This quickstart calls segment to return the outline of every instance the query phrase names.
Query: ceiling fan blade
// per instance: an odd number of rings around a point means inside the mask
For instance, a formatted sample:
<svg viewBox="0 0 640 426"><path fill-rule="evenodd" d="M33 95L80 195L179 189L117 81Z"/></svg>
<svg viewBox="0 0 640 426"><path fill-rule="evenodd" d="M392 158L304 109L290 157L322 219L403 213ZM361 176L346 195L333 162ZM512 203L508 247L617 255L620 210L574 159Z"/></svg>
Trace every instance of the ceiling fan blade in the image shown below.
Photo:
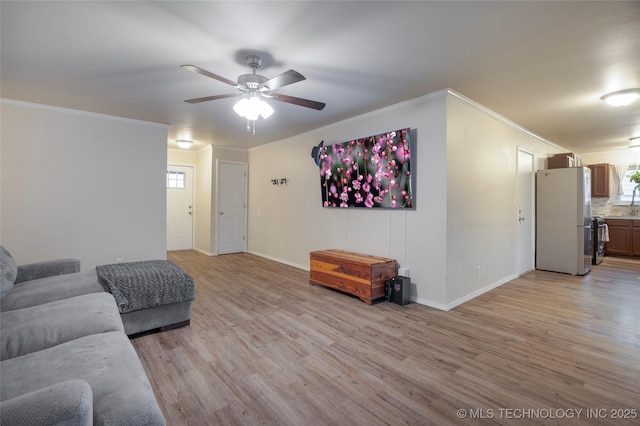
<svg viewBox="0 0 640 426"><path fill-rule="evenodd" d="M291 69L268 80L260 85L258 88L266 87L270 90L275 90L286 85L287 85L307 79L305 77L296 71Z"/></svg>
<svg viewBox="0 0 640 426"><path fill-rule="evenodd" d="M208 77L212 78L232 86L236 87L237 83L224 77L218 75L198 67L193 65L181 65L181 67L188 70L202 75Z"/></svg>
<svg viewBox="0 0 640 426"><path fill-rule="evenodd" d="M216 95L204 97L190 99L183 101L187 103L194 104L209 101L226 98L233 97L242 96L242 92L237 94L230 94Z"/></svg>
<svg viewBox="0 0 640 426"><path fill-rule="evenodd" d="M276 94L272 94L271 98L275 100L279 101L309 108L317 110L322 110L326 104L321 102L314 101L296 97L286 95Z"/></svg>

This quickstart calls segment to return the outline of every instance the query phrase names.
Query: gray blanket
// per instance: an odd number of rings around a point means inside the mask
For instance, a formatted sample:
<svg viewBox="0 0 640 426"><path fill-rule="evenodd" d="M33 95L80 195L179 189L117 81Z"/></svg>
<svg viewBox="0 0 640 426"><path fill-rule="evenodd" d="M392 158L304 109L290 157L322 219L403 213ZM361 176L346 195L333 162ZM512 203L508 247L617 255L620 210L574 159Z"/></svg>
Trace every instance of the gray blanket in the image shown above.
<svg viewBox="0 0 640 426"><path fill-rule="evenodd" d="M193 301L195 297L195 290L193 278L172 262L164 260L152 260L146 261L122 263L98 266L96 268L98 277L105 290L113 295L118 305L120 313L124 313L166 304L185 301Z"/></svg>

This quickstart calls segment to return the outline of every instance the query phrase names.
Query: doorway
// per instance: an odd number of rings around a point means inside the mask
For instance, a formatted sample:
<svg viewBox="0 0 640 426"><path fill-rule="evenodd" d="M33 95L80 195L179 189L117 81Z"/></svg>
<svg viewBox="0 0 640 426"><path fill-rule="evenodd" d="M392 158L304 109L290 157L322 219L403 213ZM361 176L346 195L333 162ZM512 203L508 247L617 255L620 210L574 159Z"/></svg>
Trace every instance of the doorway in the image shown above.
<svg viewBox="0 0 640 426"><path fill-rule="evenodd" d="M519 276L534 269L534 257L535 249L534 226L535 216L534 212L535 202L534 196L535 190L534 186L535 178L534 158L533 154L518 148L517 165L517 170L518 180L517 189L518 193L517 197L518 201L517 211L518 215L517 246L517 269Z"/></svg>
<svg viewBox="0 0 640 426"><path fill-rule="evenodd" d="M167 251L182 250L193 249L193 168L189 166L167 165Z"/></svg>
<svg viewBox="0 0 640 426"><path fill-rule="evenodd" d="M247 207L247 163L231 162L218 160L217 165L217 205L217 251L218 255L242 252L246 252Z"/></svg>

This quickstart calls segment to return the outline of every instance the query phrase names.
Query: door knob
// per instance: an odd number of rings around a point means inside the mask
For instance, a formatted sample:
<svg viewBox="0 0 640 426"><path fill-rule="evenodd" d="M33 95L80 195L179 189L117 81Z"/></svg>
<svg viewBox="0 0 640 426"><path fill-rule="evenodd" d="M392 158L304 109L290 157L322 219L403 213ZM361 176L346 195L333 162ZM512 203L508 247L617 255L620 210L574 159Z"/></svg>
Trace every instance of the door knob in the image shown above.
<svg viewBox="0 0 640 426"><path fill-rule="evenodd" d="M524 220L525 222L525 217L520 216L518 219L521 224Z"/></svg>

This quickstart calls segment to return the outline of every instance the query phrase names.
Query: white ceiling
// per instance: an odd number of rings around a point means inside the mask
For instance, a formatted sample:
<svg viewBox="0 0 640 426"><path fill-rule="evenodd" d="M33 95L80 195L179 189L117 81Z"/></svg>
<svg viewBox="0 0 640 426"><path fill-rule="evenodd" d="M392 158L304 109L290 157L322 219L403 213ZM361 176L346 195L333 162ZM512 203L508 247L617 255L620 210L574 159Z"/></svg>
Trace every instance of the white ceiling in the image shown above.
<svg viewBox="0 0 640 426"><path fill-rule="evenodd" d="M632 136L640 136L640 101L626 108L611 108L599 99L604 93L640 86L640 2L361 2L274 1L52 2L1 1L1 97L169 124L169 147L175 139L186 138L196 141L196 149L206 144L247 148L281 139L447 87L491 109L544 138L579 153L626 149ZM193 64L232 80L250 71L242 58L249 52L261 52L264 64L259 73L269 78L293 68L308 79L279 89L279 93L325 102L326 109L319 111L273 101L274 116L257 122L255 135L246 132L246 122L232 111L235 98L188 105L183 99L234 92L231 86L179 68L183 64Z"/></svg>

